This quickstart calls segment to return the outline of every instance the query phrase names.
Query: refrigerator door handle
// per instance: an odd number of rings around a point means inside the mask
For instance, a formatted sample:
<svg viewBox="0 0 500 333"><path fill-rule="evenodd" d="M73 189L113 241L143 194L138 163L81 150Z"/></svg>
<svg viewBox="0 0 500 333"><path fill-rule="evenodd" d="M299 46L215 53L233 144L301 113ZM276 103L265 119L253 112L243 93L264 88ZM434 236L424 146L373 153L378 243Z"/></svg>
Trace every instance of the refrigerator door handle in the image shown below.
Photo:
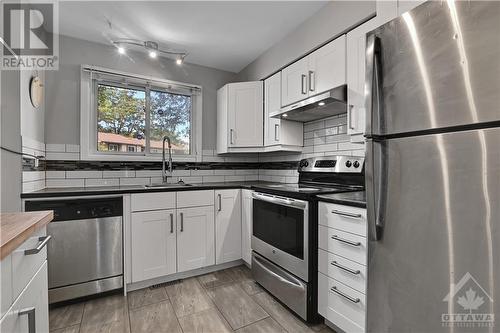
<svg viewBox="0 0 500 333"><path fill-rule="evenodd" d="M387 142L383 141L377 142L372 139L367 141L366 157L367 163L365 167L367 202L367 210L369 229L370 227L369 233L372 239L377 241L381 240L383 235L386 200L386 196L388 184L387 155L385 146Z"/></svg>
<svg viewBox="0 0 500 333"><path fill-rule="evenodd" d="M384 114L380 112L381 102L381 70L380 54L381 50L380 39L373 34L371 34L367 37L366 54L365 88L365 102L366 118L365 125L365 135L370 137L375 134L373 129L374 125L378 127L383 123L381 118ZM374 101L377 101L377 107L374 109ZM373 119L378 119L377 123L373 124ZM377 114L373 114L375 110Z"/></svg>

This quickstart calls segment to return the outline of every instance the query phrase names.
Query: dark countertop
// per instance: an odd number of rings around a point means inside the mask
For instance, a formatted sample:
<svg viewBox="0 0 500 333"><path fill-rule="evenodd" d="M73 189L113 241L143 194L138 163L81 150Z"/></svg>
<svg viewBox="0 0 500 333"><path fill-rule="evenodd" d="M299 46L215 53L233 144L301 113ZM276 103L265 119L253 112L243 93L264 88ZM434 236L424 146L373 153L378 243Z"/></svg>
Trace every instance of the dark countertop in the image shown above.
<svg viewBox="0 0 500 333"><path fill-rule="evenodd" d="M366 191L357 191L355 192L336 193L332 194L318 195L317 197L319 201L322 201L351 206L366 208Z"/></svg>
<svg viewBox="0 0 500 333"><path fill-rule="evenodd" d="M238 182L205 183L201 184L192 184L192 186L175 186L164 188L146 188L142 185L126 186L112 187L114 186L90 187L79 187L57 188L49 188L33 192L25 193L21 194L21 198L25 199L30 198L64 197L75 196L88 196L117 194L138 193L163 192L176 191L208 190L215 189L237 189L235 188L251 189L253 186L273 184L273 182L257 181L242 181Z"/></svg>

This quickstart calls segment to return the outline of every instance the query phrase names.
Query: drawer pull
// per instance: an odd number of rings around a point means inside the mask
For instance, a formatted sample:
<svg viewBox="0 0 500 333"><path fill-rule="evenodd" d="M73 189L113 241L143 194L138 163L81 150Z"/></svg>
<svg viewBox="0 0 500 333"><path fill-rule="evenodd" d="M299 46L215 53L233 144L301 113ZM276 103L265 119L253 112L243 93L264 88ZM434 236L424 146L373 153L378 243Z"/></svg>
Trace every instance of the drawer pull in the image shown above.
<svg viewBox="0 0 500 333"><path fill-rule="evenodd" d="M28 315L28 332L31 333L36 333L36 323L35 314L36 310L35 307L28 307L30 308L25 308L20 310L18 313L19 316L26 315Z"/></svg>
<svg viewBox="0 0 500 333"><path fill-rule="evenodd" d="M354 270L340 264L335 261L332 261L331 264L332 265L341 269L354 275L358 275L360 274L360 270Z"/></svg>
<svg viewBox="0 0 500 333"><path fill-rule="evenodd" d="M355 304L360 302L360 299L358 298L354 298L338 290L336 286L333 286L331 289L332 292L334 292L339 295L353 303L355 303Z"/></svg>
<svg viewBox="0 0 500 333"><path fill-rule="evenodd" d="M356 246L356 247L361 245L361 242L356 242L345 239L340 237L336 235L334 235L331 237L334 241L335 240L345 243L349 245Z"/></svg>
<svg viewBox="0 0 500 333"><path fill-rule="evenodd" d="M47 244L51 239L51 236L49 235L41 237L40 236L38 240L42 242L35 248L33 249L28 249L24 251L24 254L27 255L31 255L39 253Z"/></svg>
<svg viewBox="0 0 500 333"><path fill-rule="evenodd" d="M357 219L361 219L362 218L362 214L357 214L346 212L341 211L337 210L332 210L332 213L338 215L353 218Z"/></svg>

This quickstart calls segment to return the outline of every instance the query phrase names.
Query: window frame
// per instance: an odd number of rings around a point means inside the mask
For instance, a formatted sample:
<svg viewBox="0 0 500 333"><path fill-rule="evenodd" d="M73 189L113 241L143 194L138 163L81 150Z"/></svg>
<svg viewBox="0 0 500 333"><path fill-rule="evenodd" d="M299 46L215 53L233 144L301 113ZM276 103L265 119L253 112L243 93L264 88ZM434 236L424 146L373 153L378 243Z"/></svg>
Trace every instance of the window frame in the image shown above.
<svg viewBox="0 0 500 333"><path fill-rule="evenodd" d="M191 88L194 92L191 93L190 145L190 154L172 154L173 161L201 161L202 148L202 99L203 91L201 86L180 82L145 76L88 65L81 65L80 103L80 160L120 161L161 161L161 153L150 153L150 139L149 135L150 125L150 113L146 112L146 124L145 132L146 146L144 152L124 152L98 151L97 128L97 90L98 84L104 84L112 86L142 90L146 92L146 108L149 109L149 90L168 92L174 94L183 94L168 88L177 86L187 89ZM145 88L140 85L129 84L121 86L118 80L114 81L105 79L98 81L92 74L101 72L118 77L129 78L146 83Z"/></svg>

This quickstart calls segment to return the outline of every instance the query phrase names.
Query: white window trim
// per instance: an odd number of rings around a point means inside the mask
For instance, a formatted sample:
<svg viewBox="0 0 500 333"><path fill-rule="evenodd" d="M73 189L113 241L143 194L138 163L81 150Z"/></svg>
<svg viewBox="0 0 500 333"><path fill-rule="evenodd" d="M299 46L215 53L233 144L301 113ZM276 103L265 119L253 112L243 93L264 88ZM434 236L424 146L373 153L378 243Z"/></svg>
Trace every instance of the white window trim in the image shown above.
<svg viewBox="0 0 500 333"><path fill-rule="evenodd" d="M80 73L81 78L80 91L80 160L87 160L114 161L161 161L161 154L156 154L152 155L144 153L123 153L101 152L97 152L97 115L95 111L94 103L95 99L93 85L90 73L84 69L92 69L96 71L100 71L166 84L188 86L199 89L200 92L192 96L192 130L190 134L190 140L192 141L191 154L187 155L172 155L173 161L188 162L200 162L202 158L202 99L203 93L202 86L146 76L90 65L82 65Z"/></svg>

